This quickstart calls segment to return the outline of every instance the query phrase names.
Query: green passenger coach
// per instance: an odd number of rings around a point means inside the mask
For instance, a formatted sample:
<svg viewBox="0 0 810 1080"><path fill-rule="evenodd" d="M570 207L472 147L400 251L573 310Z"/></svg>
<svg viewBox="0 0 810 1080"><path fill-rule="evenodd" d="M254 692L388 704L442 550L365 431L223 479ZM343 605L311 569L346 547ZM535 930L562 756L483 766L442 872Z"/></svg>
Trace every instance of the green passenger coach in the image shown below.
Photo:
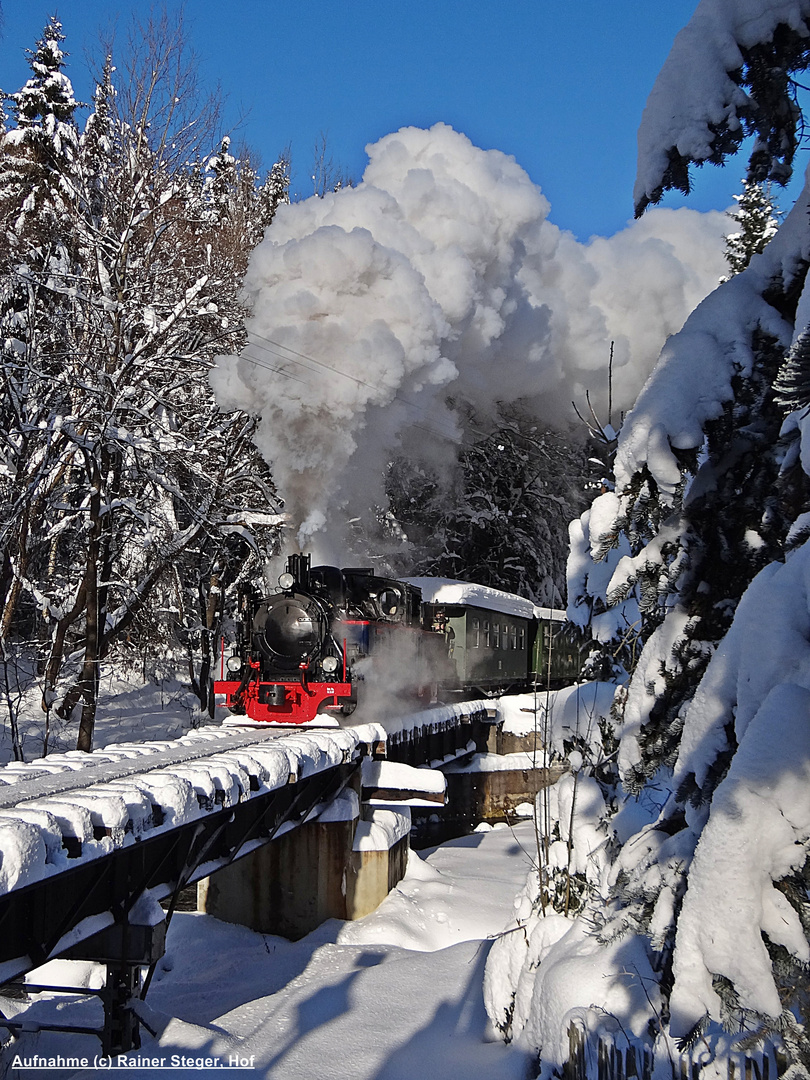
<svg viewBox="0 0 810 1080"><path fill-rule="evenodd" d="M567 622L565 613L556 609L540 608L526 599L491 588L447 579L409 578L408 582L423 591L423 628L443 632L446 638L452 680L460 687L476 687L487 694L536 685L555 687L576 681L581 667L582 636L580 631Z"/></svg>
<svg viewBox="0 0 810 1080"><path fill-rule="evenodd" d="M529 674L529 681L538 687L555 689L576 682L579 678L592 643L582 630L567 620L565 613L556 609L538 608L533 630Z"/></svg>

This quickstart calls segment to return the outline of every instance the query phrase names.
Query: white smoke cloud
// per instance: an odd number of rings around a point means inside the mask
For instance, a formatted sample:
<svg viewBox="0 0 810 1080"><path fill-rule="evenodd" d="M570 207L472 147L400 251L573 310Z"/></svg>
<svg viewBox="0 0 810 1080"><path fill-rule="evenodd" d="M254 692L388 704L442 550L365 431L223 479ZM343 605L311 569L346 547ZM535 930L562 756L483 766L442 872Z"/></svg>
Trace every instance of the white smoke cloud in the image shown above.
<svg viewBox="0 0 810 1080"><path fill-rule="evenodd" d="M311 546L338 524L379 501L385 463L405 438L433 460L450 454L463 426L455 407L469 402L482 423L498 403L529 397L541 422L565 426L573 417L571 400L583 405L586 389L604 416L610 341L615 341L613 401L616 410L630 407L668 335L678 330L693 307L713 288L724 269L722 236L729 223L723 214L658 209L614 236L583 244L548 221L549 203L514 159L496 150L484 151L443 123L428 130L405 128L368 147L369 164L359 186L280 208L265 238L253 253L245 283L250 344L240 357L220 357L211 379L223 408L240 407L260 417L257 444L272 466L300 547Z"/></svg>

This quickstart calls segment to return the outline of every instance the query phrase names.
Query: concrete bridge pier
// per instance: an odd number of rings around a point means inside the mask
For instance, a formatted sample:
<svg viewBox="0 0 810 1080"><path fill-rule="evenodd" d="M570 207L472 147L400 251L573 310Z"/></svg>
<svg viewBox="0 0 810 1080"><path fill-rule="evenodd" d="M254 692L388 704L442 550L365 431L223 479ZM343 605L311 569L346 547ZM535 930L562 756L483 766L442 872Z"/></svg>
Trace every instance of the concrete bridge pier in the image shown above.
<svg viewBox="0 0 810 1080"><path fill-rule="evenodd" d="M566 762L543 766L544 756L535 736L505 738L497 725L486 725L488 739L470 738L470 720L450 730L453 745L444 745L450 737L444 730L424 736L434 740L430 746L417 747L413 739L395 740L364 761L342 793L315 819L299 825L199 883L197 910L263 932L298 940L330 918L353 921L374 911L406 873L409 843L422 848L467 833L479 823L512 820L520 804L532 804L539 790L554 783L569 769ZM418 761L430 761L432 768L416 768L402 760L410 757ZM397 758L381 757L384 750Z"/></svg>
<svg viewBox="0 0 810 1080"><path fill-rule="evenodd" d="M404 875L407 864L410 812L406 806L402 811L380 810L360 805L360 774L318 818L300 825L198 883L197 909L219 919L244 925L254 930L298 940L330 918L345 920L358 919L374 910Z"/></svg>

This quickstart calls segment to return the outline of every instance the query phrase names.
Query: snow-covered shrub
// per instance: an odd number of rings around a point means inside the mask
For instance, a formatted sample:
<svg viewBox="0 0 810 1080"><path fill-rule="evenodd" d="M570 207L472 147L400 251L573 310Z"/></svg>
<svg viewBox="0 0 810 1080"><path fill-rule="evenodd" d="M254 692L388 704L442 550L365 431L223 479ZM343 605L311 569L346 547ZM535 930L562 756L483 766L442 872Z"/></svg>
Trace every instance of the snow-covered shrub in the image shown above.
<svg viewBox="0 0 810 1080"><path fill-rule="evenodd" d="M544 743L541 764L565 760L571 768L552 786L539 790L535 802L537 863L516 903L515 922L495 941L486 967L485 998L491 1020L507 1040L517 1039L532 1047L535 985L557 943L583 920L588 924L592 916L588 914L603 894L613 838L609 823L614 793L607 764L616 751L608 718L616 686L593 682L542 695L520 695L500 701L505 733L526 734L536 728Z"/></svg>

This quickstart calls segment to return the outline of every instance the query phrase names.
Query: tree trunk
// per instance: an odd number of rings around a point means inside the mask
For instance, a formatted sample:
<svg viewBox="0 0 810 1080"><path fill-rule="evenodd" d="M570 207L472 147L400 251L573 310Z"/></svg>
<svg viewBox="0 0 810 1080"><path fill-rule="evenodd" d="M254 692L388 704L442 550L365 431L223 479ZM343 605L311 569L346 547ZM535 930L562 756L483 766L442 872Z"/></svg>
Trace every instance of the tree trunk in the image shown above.
<svg viewBox="0 0 810 1080"><path fill-rule="evenodd" d="M99 566L101 527L101 502L100 481L97 465L93 463L93 488L89 503L90 527L87 561L86 591L85 651L82 669L77 685L83 704L76 749L89 752L92 748L98 693L100 655Z"/></svg>
<svg viewBox="0 0 810 1080"><path fill-rule="evenodd" d="M58 622L53 636L50 653L45 671L42 704L43 711L47 712L51 706L50 698L55 689L64 657L64 648L66 636L70 626L74 624L84 610L86 603L86 574L79 588L73 607Z"/></svg>
<svg viewBox="0 0 810 1080"><path fill-rule="evenodd" d="M28 545L30 506L27 506L21 515L17 535L17 567L13 566L13 558L9 556L11 575L10 585L5 595L4 605L0 622L0 640L5 641L9 636L13 617L22 589L22 579L26 572L28 561Z"/></svg>
<svg viewBox="0 0 810 1080"><path fill-rule="evenodd" d="M214 571L211 577L205 615L204 638L201 651L201 666L199 679L201 703L212 719L215 714L215 702L212 673L215 666L216 638L221 624L224 586L222 573Z"/></svg>

